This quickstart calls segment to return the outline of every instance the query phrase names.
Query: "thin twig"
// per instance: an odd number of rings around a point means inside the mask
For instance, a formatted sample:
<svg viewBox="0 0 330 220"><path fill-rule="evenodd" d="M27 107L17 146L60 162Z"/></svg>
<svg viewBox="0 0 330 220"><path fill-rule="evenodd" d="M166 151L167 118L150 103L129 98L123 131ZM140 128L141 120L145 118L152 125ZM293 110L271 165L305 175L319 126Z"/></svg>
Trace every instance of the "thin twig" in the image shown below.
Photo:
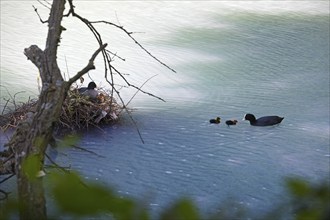
<svg viewBox="0 0 330 220"><path fill-rule="evenodd" d="M61 166L60 166L52 159L51 158L46 152L45 155L50 162L55 165L56 168L66 173L69 173L69 171Z"/></svg>
<svg viewBox="0 0 330 220"><path fill-rule="evenodd" d="M120 23L119 19L118 18L117 12L115 10L115 13L116 19L119 25L122 26Z"/></svg>
<svg viewBox="0 0 330 220"><path fill-rule="evenodd" d="M133 41L135 43L150 56L154 59L159 63L167 68L173 72L176 73L176 71L160 60L150 52L135 39L135 38L131 35L135 33L134 32L130 32L125 29L124 27L107 21L102 20L100 21L90 21L91 24L96 23L94 24L101 23L102 23L110 25L115 26L115 27L120 29L128 35Z"/></svg>
<svg viewBox="0 0 330 220"><path fill-rule="evenodd" d="M120 75L122 79L126 82L127 85L136 89L143 93L158 99L164 102L167 102L164 99L153 94L145 91L134 85L128 82L128 80L123 76L121 72L116 69L116 68L112 66L112 67L115 71L116 73Z"/></svg>
<svg viewBox="0 0 330 220"><path fill-rule="evenodd" d="M144 140L141 133L140 132L140 131L136 122L133 118L131 114L129 112L127 108L125 108L125 109L128 114L128 115L133 123L137 131L139 136L142 143L145 144Z"/></svg>
<svg viewBox="0 0 330 220"><path fill-rule="evenodd" d="M48 21L49 20L43 21L39 13L38 12L36 7L32 5L32 6L34 9L34 10L38 16L41 23L47 23ZM39 2L41 5L40 1ZM45 5L45 7L46 7L46 6Z"/></svg>
<svg viewBox="0 0 330 220"><path fill-rule="evenodd" d="M115 57L116 57L122 60L123 61L127 61L125 59L117 55L117 53L114 53L108 50L104 50L109 53Z"/></svg>
<svg viewBox="0 0 330 220"><path fill-rule="evenodd" d="M0 198L0 202L2 200L4 200L8 198L8 194L10 194L10 192L5 192L5 191L0 189L0 193L4 194L4 197L2 198Z"/></svg>
<svg viewBox="0 0 330 220"><path fill-rule="evenodd" d="M7 163L7 162L13 158L14 158L15 154L14 156L14 153L10 154L3 162L3 164ZM1 183L1 182L0 181L0 183Z"/></svg>
<svg viewBox="0 0 330 220"><path fill-rule="evenodd" d="M74 76L68 80L69 84L71 84L77 80L86 73L90 70L93 69L95 69L94 62L94 61L96 57L99 53L100 52L108 45L106 44L104 44L100 46L94 53L90 59L87 65L80 71Z"/></svg>
<svg viewBox="0 0 330 220"><path fill-rule="evenodd" d="M71 146L71 147L84 151L92 154L102 158L106 158L104 157L106 156L100 155L94 152L81 147L77 146L73 144L69 146Z"/></svg>
<svg viewBox="0 0 330 220"><path fill-rule="evenodd" d="M39 0L37 0L39 3L40 4L47 8L47 9L52 10L50 9L52 8L48 7L52 5L48 2L44 0L44 2L48 3L49 6L48 6L44 3L43 3Z"/></svg>
<svg viewBox="0 0 330 220"><path fill-rule="evenodd" d="M16 175L14 174L12 174L10 175L2 180L1 179L0 184L4 183L6 181Z"/></svg>
<svg viewBox="0 0 330 220"><path fill-rule="evenodd" d="M68 78L70 78L69 69L68 68L66 56L65 57L66 68L67 72Z"/></svg>
<svg viewBox="0 0 330 220"><path fill-rule="evenodd" d="M2 87L6 90L8 95L9 95L12 100L14 99L11 95L8 89L6 89L8 88L2 85L0 85L0 87Z"/></svg>
<svg viewBox="0 0 330 220"><path fill-rule="evenodd" d="M17 109L16 100L16 95L20 94L21 93L25 93L25 91L21 91L16 93L15 93L13 97L13 103L15 107L15 109Z"/></svg>
<svg viewBox="0 0 330 220"><path fill-rule="evenodd" d="M152 76L143 83L131 98L126 104L127 107L129 104L138 93L139 92L140 92L142 87L150 80L158 75L157 73L156 75Z"/></svg>
<svg viewBox="0 0 330 220"><path fill-rule="evenodd" d="M1 115L3 115L5 110L7 107L7 105L10 100L11 99L7 99L7 100L4 98L2 99L6 101L6 103L3 108Z"/></svg>

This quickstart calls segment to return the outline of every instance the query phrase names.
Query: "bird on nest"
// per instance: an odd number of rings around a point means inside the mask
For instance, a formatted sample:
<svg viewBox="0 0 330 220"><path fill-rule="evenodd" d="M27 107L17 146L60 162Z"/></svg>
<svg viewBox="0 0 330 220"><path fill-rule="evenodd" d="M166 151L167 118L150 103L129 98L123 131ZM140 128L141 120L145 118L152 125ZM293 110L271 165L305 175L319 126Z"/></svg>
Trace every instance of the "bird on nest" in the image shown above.
<svg viewBox="0 0 330 220"><path fill-rule="evenodd" d="M90 82L88 85L88 87L82 87L78 89L78 92L82 95L84 95L90 97L92 99L96 99L98 95L98 92L94 89L97 87L95 83L96 82Z"/></svg>

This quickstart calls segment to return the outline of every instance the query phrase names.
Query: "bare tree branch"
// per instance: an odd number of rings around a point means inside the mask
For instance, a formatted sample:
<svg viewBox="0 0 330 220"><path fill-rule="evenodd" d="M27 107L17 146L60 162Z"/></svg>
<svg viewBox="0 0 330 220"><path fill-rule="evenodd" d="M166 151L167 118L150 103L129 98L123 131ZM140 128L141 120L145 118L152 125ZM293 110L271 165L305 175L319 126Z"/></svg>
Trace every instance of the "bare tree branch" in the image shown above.
<svg viewBox="0 0 330 220"><path fill-rule="evenodd" d="M150 56L162 65L164 66L173 72L176 73L176 71L160 60L150 52L137 41L132 35L135 32L130 32L128 31L122 26L106 21L102 20L100 21L90 21L91 24L96 24L101 23L110 25L120 29L128 35L134 42L135 43Z"/></svg>
<svg viewBox="0 0 330 220"><path fill-rule="evenodd" d="M147 79L139 88L139 90L137 90L133 96L131 98L126 104L127 107L129 104L138 93L140 90L141 92L141 88L150 80L158 75L158 74L155 75Z"/></svg>
<svg viewBox="0 0 330 220"><path fill-rule="evenodd" d="M41 23L47 23L48 21L47 19L46 21L42 20L42 19L40 15L37 10L37 8L32 5L32 6L34 9L34 10L38 16Z"/></svg>
<svg viewBox="0 0 330 220"><path fill-rule="evenodd" d="M114 53L108 50L105 51L107 52L115 57L118 57L120 60L125 61L127 61L125 59L117 55L117 53Z"/></svg>
<svg viewBox="0 0 330 220"><path fill-rule="evenodd" d="M46 0L43 0L43 2L41 0L37 0L42 5L50 10L51 8L50 7L51 7L51 3L47 2ZM44 2L44 3L43 3Z"/></svg>
<svg viewBox="0 0 330 220"><path fill-rule="evenodd" d="M138 87L132 84L123 76L121 72L116 69L116 68L112 66L112 68L117 74L121 76L121 78L125 81L127 85L134 88L143 93L158 99L164 102L167 102L164 99L153 94L145 91Z"/></svg>
<svg viewBox="0 0 330 220"><path fill-rule="evenodd" d="M96 57L100 52L104 50L107 45L108 44L103 44L96 50L90 59L87 65L80 71L74 76L68 80L69 84L71 84L77 80L82 76L88 72L90 70L95 69L94 62L94 61Z"/></svg>
<svg viewBox="0 0 330 220"><path fill-rule="evenodd" d="M8 180L16 174L12 174L2 180L0 181L0 185L1 184L6 181Z"/></svg>
<svg viewBox="0 0 330 220"><path fill-rule="evenodd" d="M122 104L123 108L128 114L131 120L136 128L142 143L144 143L144 141L136 123L132 116L126 107L126 105L120 94L118 90L115 86L113 74L116 73L120 76L129 87L132 87L138 91L131 97L134 98L137 93L141 92L165 102L165 100L151 93L142 90L143 85L149 80L153 77L149 79L141 86L139 87L132 84L126 79L124 75L111 64L112 60L110 54L114 55L124 61L124 59L109 51L104 49L102 52L104 63L104 69L106 82L111 86L111 94L116 93L119 99ZM135 43L145 52L159 63L167 68L173 72L177 72L161 61L144 47L132 36L133 32L129 32L122 26L114 24L114 23L102 20L103 21L94 21L92 22L81 16L75 12L74 7L72 0L68 0L70 7L69 11L65 16L71 15L77 18L85 24L90 30L93 34L100 46L103 45L102 37L97 30L93 25L98 23L110 25L120 29L128 35L133 41ZM74 77L70 82L78 79L80 77ZM109 78L109 74L110 76L110 81ZM129 104L130 100L127 104Z"/></svg>
<svg viewBox="0 0 330 220"><path fill-rule="evenodd" d="M142 49L153 58L160 63L169 69L174 72L177 72L161 61L153 55L146 49L132 36L133 32L130 32L121 26L115 24L111 22L105 21L96 21L92 22L82 17L76 13L75 14L73 3L72 5L72 0L69 0L70 8L68 15L71 14L75 17L76 17L84 23L86 24L89 29L90 29L100 45L103 45L101 36L96 29L92 24L95 23L102 23L106 24L111 25L122 30L123 31ZM114 71L121 76L120 77L124 80L127 85L134 88L143 93L156 98L160 100L165 102L165 100L148 92L147 92L132 84L125 78L121 72L116 69L112 64L111 66L111 60L107 55L107 51L102 51L102 52L104 60L105 70L105 78L107 78L108 70L110 73L111 79L111 83L107 80L109 84L113 87L114 87L113 76L113 71Z"/></svg>

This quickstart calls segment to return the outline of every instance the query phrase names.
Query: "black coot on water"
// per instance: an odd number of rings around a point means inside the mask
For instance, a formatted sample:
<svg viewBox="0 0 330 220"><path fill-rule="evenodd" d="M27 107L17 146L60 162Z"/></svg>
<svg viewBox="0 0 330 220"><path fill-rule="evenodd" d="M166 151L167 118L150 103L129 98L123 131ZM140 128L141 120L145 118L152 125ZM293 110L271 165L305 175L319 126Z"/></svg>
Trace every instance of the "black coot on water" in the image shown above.
<svg viewBox="0 0 330 220"><path fill-rule="evenodd" d="M261 117L257 119L256 119L254 115L249 113L244 116L243 120L247 120L251 122L249 123L254 126L268 126L275 125L281 123L284 118L285 117L273 116L267 116Z"/></svg>

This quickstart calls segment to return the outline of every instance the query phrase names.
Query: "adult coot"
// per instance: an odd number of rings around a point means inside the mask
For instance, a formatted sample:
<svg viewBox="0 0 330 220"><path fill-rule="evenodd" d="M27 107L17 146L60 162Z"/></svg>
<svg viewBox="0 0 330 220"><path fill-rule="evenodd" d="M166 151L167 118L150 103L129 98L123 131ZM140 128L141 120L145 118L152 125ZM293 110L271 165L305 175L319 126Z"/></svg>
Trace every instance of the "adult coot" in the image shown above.
<svg viewBox="0 0 330 220"><path fill-rule="evenodd" d="M228 126L229 127L231 125L236 125L238 121L236 120L228 120L225 122Z"/></svg>
<svg viewBox="0 0 330 220"><path fill-rule="evenodd" d="M281 123L281 122L284 118L285 117L273 116L267 116L261 117L257 119L255 117L253 114L246 114L243 119L243 120L247 120L251 122L249 123L254 126L268 126L275 125Z"/></svg>
<svg viewBox="0 0 330 220"><path fill-rule="evenodd" d="M98 92L95 90L96 86L95 82L90 82L88 85L88 87L82 87L78 89L78 92L83 95L85 95L93 99L97 98Z"/></svg>
<svg viewBox="0 0 330 220"><path fill-rule="evenodd" d="M216 119L210 119L210 123L217 124L219 124L221 119L219 118L221 117L216 117Z"/></svg>

